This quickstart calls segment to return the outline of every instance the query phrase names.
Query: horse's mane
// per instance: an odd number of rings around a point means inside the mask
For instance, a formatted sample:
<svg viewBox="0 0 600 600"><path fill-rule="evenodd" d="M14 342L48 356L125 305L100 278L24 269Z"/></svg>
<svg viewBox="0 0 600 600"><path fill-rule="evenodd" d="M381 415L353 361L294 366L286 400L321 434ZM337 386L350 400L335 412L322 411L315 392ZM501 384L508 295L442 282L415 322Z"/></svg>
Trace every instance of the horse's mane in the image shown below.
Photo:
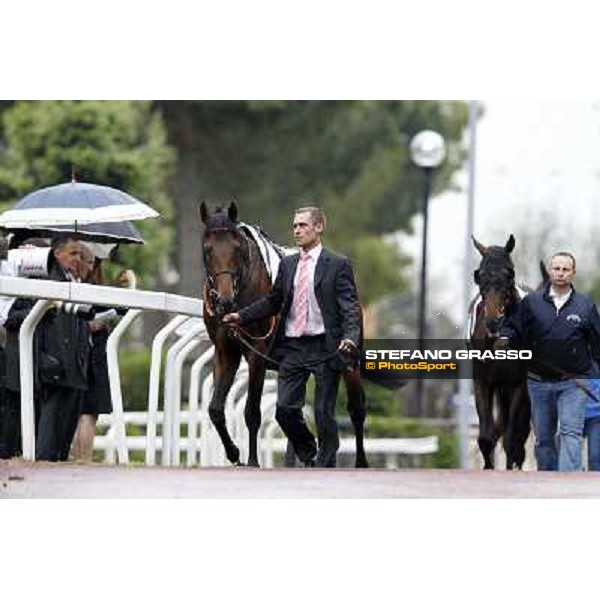
<svg viewBox="0 0 600 600"><path fill-rule="evenodd" d="M290 252L290 248L277 243L273 239L260 225L254 224L253 226L259 234L265 241L275 252L281 259Z"/></svg>
<svg viewBox="0 0 600 600"><path fill-rule="evenodd" d="M265 243L272 248L277 255L281 258L289 253L289 249L275 242L271 236L260 226L256 224L250 225L240 221L233 221L223 207L217 206L214 213L205 224L206 231L210 233L214 231L236 231L242 233L250 240L256 241L249 229L252 228Z"/></svg>

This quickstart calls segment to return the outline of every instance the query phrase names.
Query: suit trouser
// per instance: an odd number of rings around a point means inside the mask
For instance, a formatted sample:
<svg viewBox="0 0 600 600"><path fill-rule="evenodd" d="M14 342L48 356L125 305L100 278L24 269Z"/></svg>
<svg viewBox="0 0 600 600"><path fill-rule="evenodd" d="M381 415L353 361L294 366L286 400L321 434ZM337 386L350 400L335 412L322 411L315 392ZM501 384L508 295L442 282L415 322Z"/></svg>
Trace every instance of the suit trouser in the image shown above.
<svg viewBox="0 0 600 600"><path fill-rule="evenodd" d="M78 414L80 391L71 388L55 386L47 386L42 393L39 405L39 414L37 422L36 445L36 460L44 460L53 461L66 460L74 432L72 425L74 414Z"/></svg>
<svg viewBox="0 0 600 600"><path fill-rule="evenodd" d="M336 454L339 447L339 438L335 410L340 377L340 372L331 368L326 362L310 366L300 366L320 361L327 353L325 335L296 338L285 338L281 346L282 361L279 369L278 382L278 398L276 410L276 420L292 444L299 459L304 462L316 459L317 466L336 467ZM313 435L307 426L302 411L306 396L306 383L312 373L315 378L315 391L314 406L318 443L318 449Z"/></svg>

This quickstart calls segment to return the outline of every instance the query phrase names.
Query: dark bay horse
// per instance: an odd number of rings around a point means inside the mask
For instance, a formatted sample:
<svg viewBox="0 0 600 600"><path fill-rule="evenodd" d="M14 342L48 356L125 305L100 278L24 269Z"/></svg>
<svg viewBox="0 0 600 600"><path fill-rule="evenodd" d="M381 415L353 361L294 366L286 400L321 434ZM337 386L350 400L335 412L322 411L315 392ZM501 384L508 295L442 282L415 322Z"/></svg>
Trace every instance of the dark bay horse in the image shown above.
<svg viewBox="0 0 600 600"><path fill-rule="evenodd" d="M484 460L484 469L494 469L494 452L498 439L502 436L507 469L521 468L525 459L525 446L530 430L530 405L527 390L525 367L516 360L473 360L473 372L475 399L479 422L478 444ZM483 246L473 237L474 243L482 258L479 268L475 272L475 280L480 290L479 302L475 301L472 306L474 325L470 337L471 348L482 350L491 350L500 333L504 321L518 305L520 298L515 284L514 267L510 255L516 243L511 234L505 246Z"/></svg>
<svg viewBox="0 0 600 600"><path fill-rule="evenodd" d="M209 407L209 414L224 446L227 458L234 465L240 465L240 451L231 438L227 429L225 414L225 402L243 355L248 363L249 384L244 416L249 434L249 451L248 466L258 467L257 439L261 423L260 405L267 364L260 354L266 353L274 331L274 322L269 320L253 323L244 327L244 338L251 341L254 351L233 336L231 329L221 324L222 317L227 313L241 309L268 293L272 286L271 280L256 241L241 228L237 219L237 205L232 202L226 211L220 207L211 212L203 201L200 207L200 215L205 227L202 238L205 270L204 299L204 319L208 333L215 347L215 357L213 369L214 391ZM356 447L356 467L368 467L364 446L365 397L360 378L360 370L357 364L353 369L346 371L343 376L347 392L347 407L355 431Z"/></svg>

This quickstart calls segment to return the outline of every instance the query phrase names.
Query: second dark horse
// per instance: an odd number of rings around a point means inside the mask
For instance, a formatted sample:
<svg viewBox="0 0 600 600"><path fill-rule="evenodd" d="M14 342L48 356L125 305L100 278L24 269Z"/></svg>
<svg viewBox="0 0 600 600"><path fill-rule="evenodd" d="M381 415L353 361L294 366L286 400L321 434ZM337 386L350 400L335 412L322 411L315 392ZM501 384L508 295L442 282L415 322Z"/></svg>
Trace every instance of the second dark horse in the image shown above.
<svg viewBox="0 0 600 600"><path fill-rule="evenodd" d="M473 360L473 374L475 399L479 422L478 444L484 460L484 469L494 469L494 452L498 439L502 436L507 469L521 468L525 459L525 446L530 430L530 405L527 391L526 372L517 360L493 360L485 361ZM510 255L516 243L511 234L505 246L484 246L473 238L474 243L482 258L479 269L475 271L475 281L480 289L480 300L472 306L474 326L470 336L470 345L475 349L490 350L498 338L505 318L509 316L520 301L515 281L513 264Z"/></svg>
<svg viewBox="0 0 600 600"><path fill-rule="evenodd" d="M202 239L205 269L204 299L205 303L204 320L210 337L215 347L215 357L213 370L214 390L209 407L209 414L223 444L227 458L234 465L240 465L240 451L229 435L225 417L225 403L243 354L248 364L248 392L244 415L249 434L248 466L259 467L257 441L261 422L260 404L267 365L265 360L233 337L230 329L220 323L224 315L248 305L266 294L271 288L271 280L256 242L240 228L237 219L237 206L232 202L227 211L221 208L211 212L203 202L200 208L201 218L205 226ZM356 445L356 467L368 467L364 446L365 397L360 378L360 371L358 365L343 374L348 400L347 407L355 431ZM265 354L273 332L272 322L266 320L247 326L245 332L258 352Z"/></svg>

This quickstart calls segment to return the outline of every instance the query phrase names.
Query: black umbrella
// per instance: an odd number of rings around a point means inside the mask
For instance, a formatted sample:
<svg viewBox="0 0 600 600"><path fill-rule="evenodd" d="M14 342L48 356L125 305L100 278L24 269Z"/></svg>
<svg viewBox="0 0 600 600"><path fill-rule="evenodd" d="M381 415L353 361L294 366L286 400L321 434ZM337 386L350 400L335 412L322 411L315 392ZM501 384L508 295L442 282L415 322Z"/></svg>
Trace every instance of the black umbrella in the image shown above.
<svg viewBox="0 0 600 600"><path fill-rule="evenodd" d="M87 241L106 244L141 244L145 243L134 224L128 221L119 222L99 223L60 225L52 225L42 224L25 228L3 227L1 228L8 233L12 233L20 240L35 237L43 238L54 237L63 233L75 233L82 239Z"/></svg>
<svg viewBox="0 0 600 600"><path fill-rule="evenodd" d="M97 223L118 222L130 220L140 220L156 217L160 214L147 205L126 193L110 187L72 181L72 182L44 188L28 194L11 209L0 215L0 227L13 229L20 228L33 228L40 225L66 225L75 224L79 226L85 223Z"/></svg>

